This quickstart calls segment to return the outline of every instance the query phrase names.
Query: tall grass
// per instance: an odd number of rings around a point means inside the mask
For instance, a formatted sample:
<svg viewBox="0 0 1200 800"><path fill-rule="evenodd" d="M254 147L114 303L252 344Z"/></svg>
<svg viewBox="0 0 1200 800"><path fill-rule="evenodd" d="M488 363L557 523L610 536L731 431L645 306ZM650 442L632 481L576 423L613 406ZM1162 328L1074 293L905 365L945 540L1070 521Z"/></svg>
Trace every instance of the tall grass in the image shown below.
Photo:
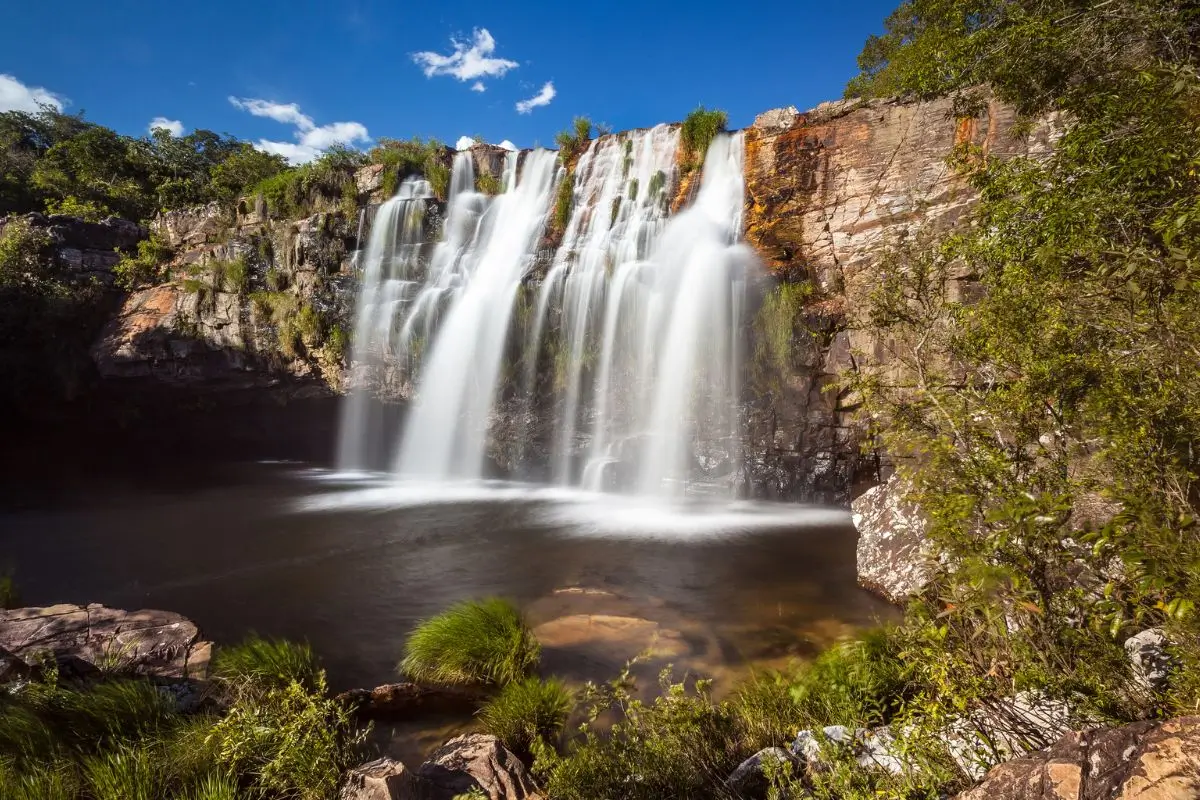
<svg viewBox="0 0 1200 800"><path fill-rule="evenodd" d="M436 616L419 624L406 643L405 655L399 666L401 672L418 681L451 684L506 684L528 675L536 666L540 657L540 647L518 610L510 601L498 598L476 601L464 601Z"/></svg>
<svg viewBox="0 0 1200 800"><path fill-rule="evenodd" d="M535 677L529 677L506 686L480 710L479 716L485 730L500 739L509 749L522 753L529 753L535 741L551 742L560 734L572 707L572 697L562 682L556 679L541 680Z"/></svg>
<svg viewBox="0 0 1200 800"><path fill-rule="evenodd" d="M157 800L159 783L156 762L153 754L144 748L129 746L123 746L85 759L84 772L90 797L94 800Z"/></svg>
<svg viewBox="0 0 1200 800"><path fill-rule="evenodd" d="M311 692L317 687L320 671L318 663L309 645L276 639L266 639L253 634L237 645L218 648L214 655L211 667L211 675L218 680L231 684L247 682L266 687L284 687L295 681Z"/></svg>
<svg viewBox="0 0 1200 800"><path fill-rule="evenodd" d="M682 124L680 138L682 163L685 169L691 169L701 165L711 143L718 134L727 128L727 113L720 110L709 110L702 105L689 113Z"/></svg>

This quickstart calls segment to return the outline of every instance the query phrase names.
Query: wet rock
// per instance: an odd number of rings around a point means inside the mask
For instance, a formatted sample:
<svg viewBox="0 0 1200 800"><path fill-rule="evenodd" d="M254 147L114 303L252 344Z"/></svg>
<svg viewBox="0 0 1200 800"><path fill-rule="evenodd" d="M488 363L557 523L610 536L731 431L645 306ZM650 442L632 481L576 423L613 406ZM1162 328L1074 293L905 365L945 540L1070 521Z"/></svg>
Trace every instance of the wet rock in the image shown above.
<svg viewBox="0 0 1200 800"><path fill-rule="evenodd" d="M1172 666L1172 658L1166 649L1169 641L1164 631L1158 628L1151 628L1143 631L1125 640L1124 647L1129 659L1135 682L1143 689L1153 692L1159 692L1165 689L1169 683Z"/></svg>
<svg viewBox="0 0 1200 800"><path fill-rule="evenodd" d="M931 578L931 553L926 539L927 521L918 507L905 498L911 485L894 474L886 483L873 487L851 503L853 522L858 533L857 556L858 581L861 585L876 592L891 601L899 603L920 592Z"/></svg>
<svg viewBox="0 0 1200 800"><path fill-rule="evenodd" d="M486 695L470 687L436 686L427 686L409 682L380 685L372 689L354 689L338 695L337 699L351 707L357 715L365 719L408 717L424 714L463 713L472 714Z"/></svg>
<svg viewBox="0 0 1200 800"><path fill-rule="evenodd" d="M494 736L482 734L467 734L452 739L432 754L418 770L417 775L434 787L439 797L451 798L474 789L482 790L490 800L517 800L540 797L523 763Z"/></svg>
<svg viewBox="0 0 1200 800"><path fill-rule="evenodd" d="M190 620L171 612L152 610L124 611L93 604L86 607L65 604L47 607L34 607L0 611L0 650L7 651L32 669L48 660L82 675L98 671L129 673L171 681L200 680L207 678L209 643L200 640L198 629Z"/></svg>
<svg viewBox="0 0 1200 800"><path fill-rule="evenodd" d="M779 747L769 747L759 751L741 763L725 781L726 787L737 795L745 797L754 797L765 796L769 784L765 762L776 768L795 761L795 757L789 751Z"/></svg>
<svg viewBox="0 0 1200 800"><path fill-rule="evenodd" d="M429 796L428 790L422 785L420 780L400 762L384 757L358 766L349 770L338 796L339 800L414 800Z"/></svg>
<svg viewBox="0 0 1200 800"><path fill-rule="evenodd" d="M1068 733L1047 749L997 766L988 773L982 784L958 796L958 800L1174 800L1193 800L1200 797L1200 717L1191 716L1160 723L1140 722L1112 729Z"/></svg>

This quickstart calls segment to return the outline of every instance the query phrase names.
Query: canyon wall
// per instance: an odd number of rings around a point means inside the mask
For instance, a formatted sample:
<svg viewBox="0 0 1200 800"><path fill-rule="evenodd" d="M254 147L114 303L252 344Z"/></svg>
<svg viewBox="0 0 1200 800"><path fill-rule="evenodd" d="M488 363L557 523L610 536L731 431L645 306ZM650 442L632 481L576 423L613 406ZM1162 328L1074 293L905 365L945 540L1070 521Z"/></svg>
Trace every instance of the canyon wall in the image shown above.
<svg viewBox="0 0 1200 800"><path fill-rule="evenodd" d="M1003 157L1047 152L1056 134L1056 122L1045 120L1020 137L1012 110L992 102L974 119L955 119L949 101L924 103L840 101L803 113L786 108L762 114L746 132L745 238L759 256L790 302L771 306L777 319L784 312L786 350L764 348L761 314L749 334L745 487L755 497L844 504L888 471L887 455L865 448L865 427L855 397L837 389L837 379L867 359L886 364L889 348L858 315L878 278L881 253L900 236L957 225L975 197L967 181L947 163L956 145L973 144L983 153ZM379 166L359 170L355 202L329 201L301 219L285 219L266 208L261 198L246 198L234 212L214 205L161 216L153 229L175 252L165 283L128 295L93 347L92 357L106 385L169 386L193 396L224 394L270 395L277 404L319 397L332 399L345 387L344 352L355 287L353 253L381 198L383 185ZM478 174L497 174L503 153L482 145L472 153ZM244 265L232 278L226 273L229 264ZM497 419L497 434L503 438L506 421ZM961 275L964 293L973 276Z"/></svg>

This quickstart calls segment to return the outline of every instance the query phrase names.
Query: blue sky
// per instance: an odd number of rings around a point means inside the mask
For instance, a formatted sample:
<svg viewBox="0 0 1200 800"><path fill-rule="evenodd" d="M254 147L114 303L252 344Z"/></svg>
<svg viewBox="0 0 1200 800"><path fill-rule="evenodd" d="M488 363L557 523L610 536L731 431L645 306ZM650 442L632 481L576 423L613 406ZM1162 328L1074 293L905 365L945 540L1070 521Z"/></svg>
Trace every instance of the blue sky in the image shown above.
<svg viewBox="0 0 1200 800"><path fill-rule="evenodd" d="M384 2L380 0L211 0L201 3L59 0L53 3L11 3L5 10L0 45L0 110L27 104L40 88L62 101L68 111L86 110L87 118L139 136L154 118L180 122L183 130L206 128L257 141L299 160L335 139L364 147L379 137L433 136L453 144L463 134L527 146L552 144L554 134L581 113L618 130L680 119L699 103L728 110L732 127L747 126L760 111L790 104L803 109L840 96L865 37L877 31L898 0L862 0L850 3L775 2L545 2ZM537 101L518 112L518 102Z"/></svg>

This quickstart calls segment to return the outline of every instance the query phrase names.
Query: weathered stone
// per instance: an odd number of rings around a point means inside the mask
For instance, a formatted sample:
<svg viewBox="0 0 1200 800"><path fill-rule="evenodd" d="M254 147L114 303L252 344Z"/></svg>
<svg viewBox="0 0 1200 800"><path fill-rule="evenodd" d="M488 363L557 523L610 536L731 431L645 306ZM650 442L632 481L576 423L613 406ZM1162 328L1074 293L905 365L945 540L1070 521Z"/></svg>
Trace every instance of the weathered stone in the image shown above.
<svg viewBox="0 0 1200 800"><path fill-rule="evenodd" d="M399 761L384 757L360 765L348 771L344 782L339 793L339 800L414 800L429 796L429 789L421 785L421 781Z"/></svg>
<svg viewBox="0 0 1200 800"><path fill-rule="evenodd" d="M818 771L827 768L828 748L848 750L863 770L881 770L894 774L903 774L908 767L899 754L895 738L889 727L885 726L871 730L859 728L852 731L844 726L836 725L823 728L820 735L808 730L801 730L790 748L792 754L804 763L808 769Z"/></svg>
<svg viewBox="0 0 1200 800"><path fill-rule="evenodd" d="M0 611L0 648L17 657L29 667L36 667L47 659L73 669L114 671L170 680L194 680L207 678L207 659L194 659L196 652L207 652L208 643L200 641L198 630L192 622L175 613L151 610L125 611L94 604L85 607L65 604L47 607L34 607Z"/></svg>
<svg viewBox="0 0 1200 800"><path fill-rule="evenodd" d="M1200 717L1192 716L1160 723L1140 722L1112 729L1068 733L1048 749L1004 763L991 770L980 785L958 796L958 800L1159 800L1193 800L1200 797Z"/></svg>
<svg viewBox="0 0 1200 800"><path fill-rule="evenodd" d="M523 763L494 736L482 734L467 734L452 739L432 754L418 770L417 775L431 784L447 798L478 788L492 800L517 800L540 797Z"/></svg>
<svg viewBox="0 0 1200 800"><path fill-rule="evenodd" d="M1125 640L1124 647L1129 659L1135 682L1144 689L1154 692L1163 691L1169 683L1172 666L1172 659L1166 648L1169 642L1164 630L1157 628L1151 628L1143 631Z"/></svg>
<svg viewBox="0 0 1200 800"><path fill-rule="evenodd" d="M768 788L767 770L763 763L772 763L777 768L796 760L789 751L779 747L769 747L759 751L741 763L725 781L726 787L740 797L755 797L764 796Z"/></svg>
<svg viewBox="0 0 1200 800"><path fill-rule="evenodd" d="M441 686L427 686L409 682L377 686L373 689L354 689L338 695L337 699L348 705L361 717L369 719L417 716L423 714L461 713L471 714L485 697L481 691L467 687Z"/></svg>
<svg viewBox="0 0 1200 800"><path fill-rule="evenodd" d="M911 485L894 474L886 483L871 488L851 503L854 525L858 533L857 556L858 579L860 584L894 602L902 602L921 591L931 578L931 553L926 537L927 521L917 506L905 498Z"/></svg>
<svg viewBox="0 0 1200 800"><path fill-rule="evenodd" d="M217 241L232 223L229 212L225 210L219 202L214 201L206 205L160 213L152 222L152 229L168 245L173 248L195 247Z"/></svg>
<svg viewBox="0 0 1200 800"><path fill-rule="evenodd" d="M997 702L954 721L942 732L941 738L950 754L964 774L977 778L982 777L991 765L1046 747L1069 731L1096 727L1096 721L1081 714L1065 702L1044 697L1031 692L1023 692Z"/></svg>

